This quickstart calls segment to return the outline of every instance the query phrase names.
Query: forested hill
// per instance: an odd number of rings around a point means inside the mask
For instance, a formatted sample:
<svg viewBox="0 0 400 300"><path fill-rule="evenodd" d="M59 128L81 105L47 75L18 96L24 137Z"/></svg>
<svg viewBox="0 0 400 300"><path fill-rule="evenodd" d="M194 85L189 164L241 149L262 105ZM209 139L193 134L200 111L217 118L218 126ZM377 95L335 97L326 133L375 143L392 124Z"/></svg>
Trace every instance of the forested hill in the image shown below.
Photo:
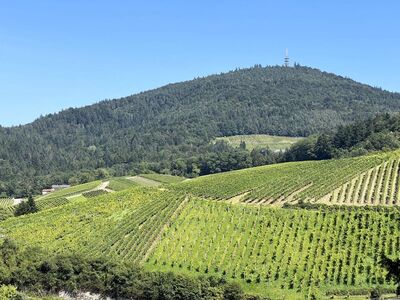
<svg viewBox="0 0 400 300"><path fill-rule="evenodd" d="M6 183L19 181L25 183L35 176L53 174L52 180L65 181L65 172L69 172L69 177L74 171L112 168L120 173L150 166L158 170L169 169L177 158L197 155L200 146L208 143L215 136L262 133L277 135L304 136L331 130L340 124L345 124L357 119L362 119L379 113L400 111L400 94L388 92L352 81L352 80L310 68L297 66L293 68L256 66L226 73L169 85L150 91L77 109L71 109L41 118L30 124L11 128L0 128L0 190L7 190Z"/></svg>

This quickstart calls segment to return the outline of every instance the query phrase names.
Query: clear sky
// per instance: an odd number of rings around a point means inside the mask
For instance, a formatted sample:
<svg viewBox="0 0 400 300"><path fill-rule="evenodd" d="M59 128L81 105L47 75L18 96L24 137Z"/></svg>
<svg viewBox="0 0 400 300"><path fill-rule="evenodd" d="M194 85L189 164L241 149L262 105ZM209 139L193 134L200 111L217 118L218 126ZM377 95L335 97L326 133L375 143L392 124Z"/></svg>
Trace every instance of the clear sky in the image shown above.
<svg viewBox="0 0 400 300"><path fill-rule="evenodd" d="M285 48L289 49L291 61L349 77L359 81L393 91L400 91L400 1L394 0L301 0L272 1L234 0L174 0L144 1L56 0L14 1L0 0L0 124L6 126L29 123L39 116L66 108L86 105L108 98L118 98L173 82L187 80L200 76L228 71L238 67L248 67L255 64L270 65L282 64Z"/></svg>

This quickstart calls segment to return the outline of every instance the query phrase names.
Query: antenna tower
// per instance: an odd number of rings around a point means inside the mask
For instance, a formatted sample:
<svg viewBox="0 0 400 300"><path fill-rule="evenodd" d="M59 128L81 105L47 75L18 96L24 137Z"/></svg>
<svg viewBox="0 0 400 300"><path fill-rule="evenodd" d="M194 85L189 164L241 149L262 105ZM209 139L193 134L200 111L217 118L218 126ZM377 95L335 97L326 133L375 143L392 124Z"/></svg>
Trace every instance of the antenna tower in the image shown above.
<svg viewBox="0 0 400 300"><path fill-rule="evenodd" d="M289 67L289 62L288 49L286 48L285 52L285 56L284 63L285 67Z"/></svg>

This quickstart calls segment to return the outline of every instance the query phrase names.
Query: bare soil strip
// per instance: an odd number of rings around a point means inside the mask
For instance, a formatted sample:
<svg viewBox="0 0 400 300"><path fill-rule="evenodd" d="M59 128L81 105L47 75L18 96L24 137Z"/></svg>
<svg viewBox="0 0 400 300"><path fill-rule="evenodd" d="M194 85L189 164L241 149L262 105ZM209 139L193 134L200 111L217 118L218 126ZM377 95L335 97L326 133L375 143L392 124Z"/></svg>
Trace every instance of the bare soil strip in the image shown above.
<svg viewBox="0 0 400 300"><path fill-rule="evenodd" d="M246 192L241 194L240 194L231 198L225 201L229 202L227 203L236 204L244 201L241 201L251 192Z"/></svg>

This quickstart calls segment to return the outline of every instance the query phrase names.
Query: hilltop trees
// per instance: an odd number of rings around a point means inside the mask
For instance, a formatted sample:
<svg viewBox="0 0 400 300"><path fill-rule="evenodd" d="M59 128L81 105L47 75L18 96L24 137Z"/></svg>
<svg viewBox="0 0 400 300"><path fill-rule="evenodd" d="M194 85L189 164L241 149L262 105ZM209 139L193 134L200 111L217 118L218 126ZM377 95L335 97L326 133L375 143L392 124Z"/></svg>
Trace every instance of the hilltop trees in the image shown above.
<svg viewBox="0 0 400 300"><path fill-rule="evenodd" d="M312 136L295 144L285 154L284 161L312 160L317 159L317 160L328 159L334 157L356 156L365 154L372 151L389 150L400 148L400 114L391 115L389 114L383 114L363 121L359 121L349 125L343 126L339 126L337 130L330 134L323 134L316 136Z"/></svg>

